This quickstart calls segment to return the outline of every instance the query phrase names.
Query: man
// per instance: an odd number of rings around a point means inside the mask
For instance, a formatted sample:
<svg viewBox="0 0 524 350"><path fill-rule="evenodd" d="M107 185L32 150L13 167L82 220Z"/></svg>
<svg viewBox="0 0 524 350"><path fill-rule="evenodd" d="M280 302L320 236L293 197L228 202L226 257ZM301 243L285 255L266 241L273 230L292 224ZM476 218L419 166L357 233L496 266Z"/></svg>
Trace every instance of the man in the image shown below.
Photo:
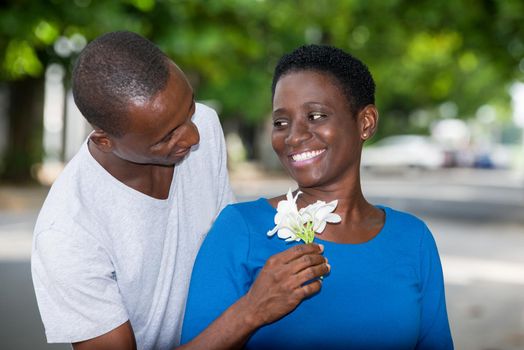
<svg viewBox="0 0 524 350"><path fill-rule="evenodd" d="M35 226L32 261L33 282L48 342L69 342L77 349L170 349L178 345L189 280L194 259L203 238L217 214L232 198L226 167L226 154L222 132L215 112L202 104L195 103L192 89L182 71L151 42L131 32L115 32L101 36L88 45L80 55L73 71L73 91L75 102L94 130L51 188ZM226 311L196 339L183 347L190 349L225 349L241 347L253 331L293 310L303 298L318 292L320 281L305 284L308 280L325 274L329 268L318 245L308 245L292 249L271 258L248 293Z"/></svg>

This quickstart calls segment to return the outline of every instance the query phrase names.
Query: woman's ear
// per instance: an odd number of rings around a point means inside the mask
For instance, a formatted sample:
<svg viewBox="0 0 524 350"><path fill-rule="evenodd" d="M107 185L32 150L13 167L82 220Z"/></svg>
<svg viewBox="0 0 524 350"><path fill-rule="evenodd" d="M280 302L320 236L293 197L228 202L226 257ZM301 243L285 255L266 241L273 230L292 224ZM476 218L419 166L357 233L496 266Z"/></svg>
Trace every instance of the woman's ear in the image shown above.
<svg viewBox="0 0 524 350"><path fill-rule="evenodd" d="M107 153L112 151L113 149L113 145L111 137L104 131L101 129L95 128L95 129L91 134L89 138L89 140L93 142L100 151Z"/></svg>
<svg viewBox="0 0 524 350"><path fill-rule="evenodd" d="M364 141L372 137L376 131L378 124L379 114L377 109L375 105L370 104L363 108L358 114L360 135L361 139Z"/></svg>

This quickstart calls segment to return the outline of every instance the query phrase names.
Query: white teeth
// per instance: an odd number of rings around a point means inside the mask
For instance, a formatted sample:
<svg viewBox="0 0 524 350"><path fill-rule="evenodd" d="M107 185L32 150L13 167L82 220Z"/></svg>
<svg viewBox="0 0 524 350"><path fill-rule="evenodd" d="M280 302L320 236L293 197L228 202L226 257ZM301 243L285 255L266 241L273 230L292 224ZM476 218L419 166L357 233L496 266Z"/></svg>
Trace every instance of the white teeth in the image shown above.
<svg viewBox="0 0 524 350"><path fill-rule="evenodd" d="M319 155L325 151L325 149L320 150L310 151L309 151L297 154L295 154L291 156L294 161L302 161L310 159L315 157Z"/></svg>

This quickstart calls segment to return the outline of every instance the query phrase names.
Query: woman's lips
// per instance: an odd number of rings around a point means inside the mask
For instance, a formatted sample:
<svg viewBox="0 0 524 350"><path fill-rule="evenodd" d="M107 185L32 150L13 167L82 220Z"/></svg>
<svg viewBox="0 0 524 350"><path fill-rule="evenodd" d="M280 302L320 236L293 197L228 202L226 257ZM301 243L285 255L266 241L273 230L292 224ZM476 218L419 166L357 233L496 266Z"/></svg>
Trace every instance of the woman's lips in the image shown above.
<svg viewBox="0 0 524 350"><path fill-rule="evenodd" d="M289 156L294 163L298 162L302 162L315 158L319 156L326 151L325 147L324 149L315 150L305 151L299 153L295 153Z"/></svg>

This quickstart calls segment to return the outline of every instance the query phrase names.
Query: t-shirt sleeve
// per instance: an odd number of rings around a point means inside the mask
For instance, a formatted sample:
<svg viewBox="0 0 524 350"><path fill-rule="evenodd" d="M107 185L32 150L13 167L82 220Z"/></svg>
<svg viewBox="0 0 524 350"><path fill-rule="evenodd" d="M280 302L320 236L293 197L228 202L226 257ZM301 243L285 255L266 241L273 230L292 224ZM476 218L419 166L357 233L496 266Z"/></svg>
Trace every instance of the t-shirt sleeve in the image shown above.
<svg viewBox="0 0 524 350"><path fill-rule="evenodd" d="M218 204L217 206L219 211L223 209L227 205L235 201L233 193L231 189L230 184L227 167L227 150L226 146L223 132L217 115L215 118L213 130L214 134L214 138L216 141L216 147L219 158L218 157L217 167L218 165L217 174L218 188L219 192L218 199Z"/></svg>
<svg viewBox="0 0 524 350"><path fill-rule="evenodd" d="M35 235L31 261L33 282L40 312L45 328L48 343L72 343L93 338L109 332L125 322L129 319L121 297L114 273L114 268L109 255L96 240L84 232L62 232L54 229L40 232Z"/></svg>
<svg viewBox="0 0 524 350"><path fill-rule="evenodd" d="M421 306L421 321L419 337L416 349L453 349L453 344L447 315L442 268L436 244L432 235L428 228L425 226L420 248L420 261L421 293L422 297Z"/></svg>
<svg viewBox="0 0 524 350"><path fill-rule="evenodd" d="M249 239L248 230L239 212L232 206L227 206L220 214L204 241L197 256L193 269L183 324L181 344L189 342L206 328L223 312L247 292L251 284L251 277L246 267L249 251Z"/></svg>

